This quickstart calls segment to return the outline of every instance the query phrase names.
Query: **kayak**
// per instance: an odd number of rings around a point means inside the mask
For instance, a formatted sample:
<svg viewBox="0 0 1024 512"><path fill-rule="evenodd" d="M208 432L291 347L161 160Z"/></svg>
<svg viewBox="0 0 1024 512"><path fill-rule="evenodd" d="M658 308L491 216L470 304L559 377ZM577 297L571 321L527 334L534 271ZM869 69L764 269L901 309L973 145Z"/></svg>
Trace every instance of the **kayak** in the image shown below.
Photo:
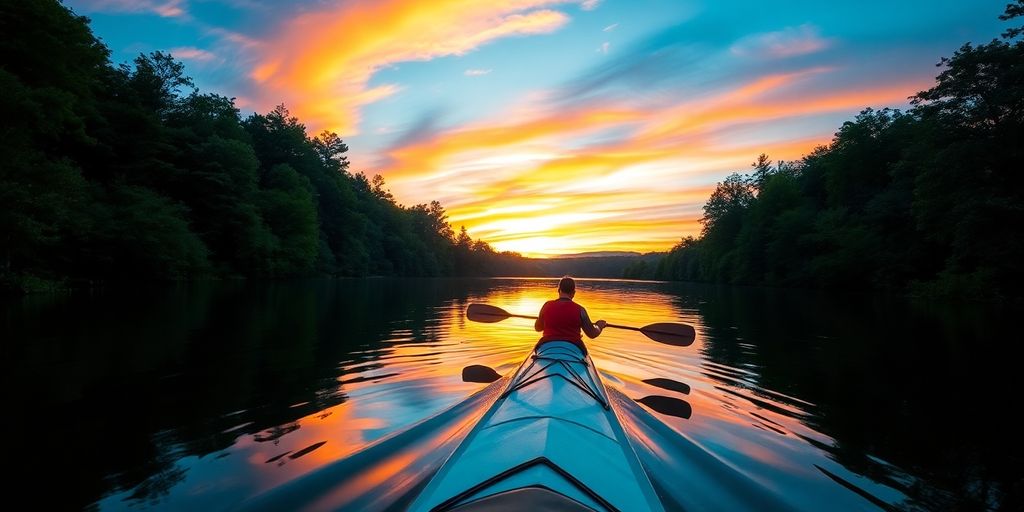
<svg viewBox="0 0 1024 512"><path fill-rule="evenodd" d="M543 344L522 363L498 398L415 499L408 510L437 512L444 511L472 512L513 510L546 511L664 511L663 507L627 438L591 358L571 342L551 341Z"/></svg>

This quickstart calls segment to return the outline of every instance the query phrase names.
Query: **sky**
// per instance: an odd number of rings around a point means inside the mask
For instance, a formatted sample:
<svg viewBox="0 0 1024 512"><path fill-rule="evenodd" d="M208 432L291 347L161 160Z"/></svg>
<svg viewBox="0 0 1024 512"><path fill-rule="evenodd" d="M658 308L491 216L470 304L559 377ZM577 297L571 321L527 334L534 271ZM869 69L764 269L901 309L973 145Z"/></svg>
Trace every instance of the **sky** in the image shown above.
<svg viewBox="0 0 1024 512"><path fill-rule="evenodd" d="M91 19L94 32L110 47L115 62L128 62L141 52L167 51L183 62L200 90L234 97L242 113L266 112L283 103L314 134L326 129L338 133L350 147L351 171L382 175L399 203L409 206L439 200L446 208L451 223L497 248L538 257L596 251L662 251L699 232L702 207L717 183L732 172L746 172L761 152L776 160L796 160L830 139L840 126L864 108L908 107L908 97L933 85L938 62L966 42L984 43L1000 35L1005 0L853 1L673 0L371 0L65 0L65 4Z"/></svg>

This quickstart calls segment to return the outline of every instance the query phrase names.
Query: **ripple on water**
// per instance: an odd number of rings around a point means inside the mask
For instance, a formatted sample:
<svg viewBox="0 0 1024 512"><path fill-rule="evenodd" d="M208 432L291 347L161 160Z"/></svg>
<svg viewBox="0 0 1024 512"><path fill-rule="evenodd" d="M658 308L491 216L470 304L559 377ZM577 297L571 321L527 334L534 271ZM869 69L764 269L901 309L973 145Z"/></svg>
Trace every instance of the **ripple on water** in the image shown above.
<svg viewBox="0 0 1024 512"><path fill-rule="evenodd" d="M303 477L322 478L325 502L369 510L396 503L441 461L488 400L475 395L489 385L463 381L462 369L476 364L506 376L518 366L538 338L531 320L514 318L490 325L468 322L463 314L470 303L490 303L517 314L533 315L552 294L554 279L414 280L373 279L251 283L213 283L158 292L144 300L110 293L27 299L0 327L0 336L15 349L9 377L25 386L11 417L27 418L10 439L41 452L19 460L60 460L69 481L85 482L62 508L137 509L224 509L274 488L309 488ZM1012 340L1016 331L1000 324L1014 315L975 314L862 298L833 298L790 292L610 280L580 281L578 298L593 318L630 326L674 321L694 325L697 340L689 348L660 345L635 332L610 329L588 345L636 450L670 508L729 510L989 509L1021 501L1020 442L1003 417L1017 358L992 340ZM52 411L76 411L51 420Z"/></svg>

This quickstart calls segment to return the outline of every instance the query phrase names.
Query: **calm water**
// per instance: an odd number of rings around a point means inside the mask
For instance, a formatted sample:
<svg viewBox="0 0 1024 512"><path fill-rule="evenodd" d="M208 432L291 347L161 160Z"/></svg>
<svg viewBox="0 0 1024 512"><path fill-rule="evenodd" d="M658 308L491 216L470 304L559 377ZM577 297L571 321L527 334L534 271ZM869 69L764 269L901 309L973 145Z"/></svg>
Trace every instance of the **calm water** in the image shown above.
<svg viewBox="0 0 1024 512"><path fill-rule="evenodd" d="M53 490L42 500L59 508L202 510L232 508L258 494L338 470L352 478L335 505L370 487L391 485L420 458L444 452L438 440L421 440L365 466L355 452L457 404L487 385L461 382L462 367L485 364L505 375L521 362L536 338L529 320L511 319L499 324L470 324L461 314L470 302L492 303L515 313L534 314L553 293L555 280L497 279L493 280L336 280L201 284L171 289L36 296L0 305L7 397L7 464L27 491L29 481ZM698 340L687 349L660 345L632 332L609 330L588 345L607 382L632 399L666 395L691 405L687 417L662 414L636 403L621 414L642 460L669 506L811 510L1024 510L1024 463L1016 417L1020 394L1018 309L924 303L865 296L841 296L788 291L620 281L580 281L577 298L596 319L637 326L664 320L694 324ZM446 426L463 412L448 412Z"/></svg>

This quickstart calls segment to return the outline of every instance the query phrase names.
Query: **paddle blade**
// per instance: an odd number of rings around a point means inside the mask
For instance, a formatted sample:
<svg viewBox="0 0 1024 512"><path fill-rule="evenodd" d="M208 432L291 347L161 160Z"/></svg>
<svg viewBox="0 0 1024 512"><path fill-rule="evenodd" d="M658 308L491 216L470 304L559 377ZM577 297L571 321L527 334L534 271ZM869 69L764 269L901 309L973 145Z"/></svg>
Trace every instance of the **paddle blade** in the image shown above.
<svg viewBox="0 0 1024 512"><path fill-rule="evenodd" d="M685 383L665 378L653 378L643 380L644 383L654 386L684 394L690 394L690 386Z"/></svg>
<svg viewBox="0 0 1024 512"><path fill-rule="evenodd" d="M464 382L485 383L490 383L498 380L501 376L496 371L489 367L482 365L471 365L464 368L462 374L462 379Z"/></svg>
<svg viewBox="0 0 1024 512"><path fill-rule="evenodd" d="M635 400L645 405L657 412L667 415L687 419L691 418L692 412L692 408L690 404L683 400L676 398L657 395L652 395Z"/></svg>
<svg viewBox="0 0 1024 512"><path fill-rule="evenodd" d="M695 332L693 327L689 325L676 323L654 323L641 328L640 331L652 340L669 345L685 347L691 345L695 339Z"/></svg>
<svg viewBox="0 0 1024 512"><path fill-rule="evenodd" d="M498 307L485 304L478 304L474 303L469 305L466 312L467 318L472 321L486 323L492 323L499 322L509 317L509 313Z"/></svg>

